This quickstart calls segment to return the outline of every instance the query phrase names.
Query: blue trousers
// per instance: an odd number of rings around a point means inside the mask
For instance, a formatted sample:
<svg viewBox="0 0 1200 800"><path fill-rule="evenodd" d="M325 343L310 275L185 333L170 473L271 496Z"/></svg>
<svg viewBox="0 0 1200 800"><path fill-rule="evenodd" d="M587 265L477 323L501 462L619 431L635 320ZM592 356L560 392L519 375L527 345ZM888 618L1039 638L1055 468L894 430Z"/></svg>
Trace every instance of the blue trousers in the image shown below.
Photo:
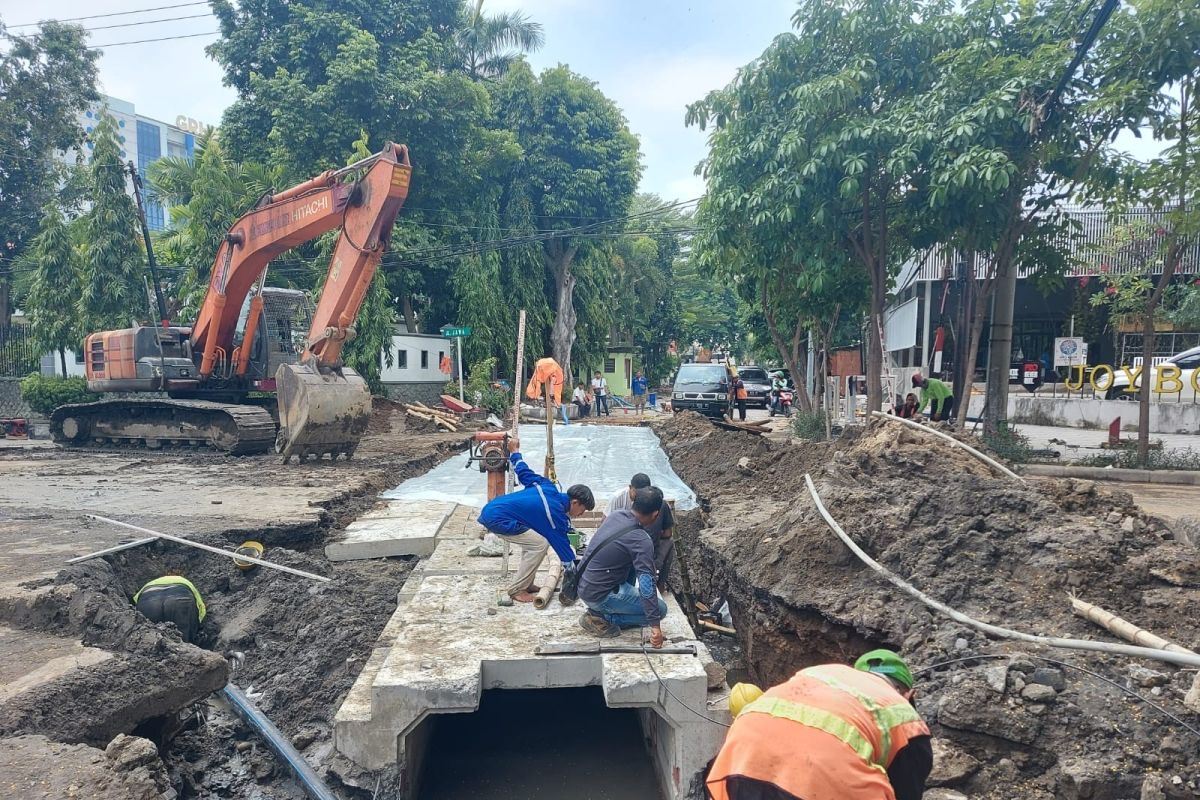
<svg viewBox="0 0 1200 800"><path fill-rule="evenodd" d="M637 587L629 583L625 583L598 603L587 603L588 609L602 616L611 623L623 627L640 627L649 625ZM665 601L660 597L656 597L660 615L665 616L667 609Z"/></svg>

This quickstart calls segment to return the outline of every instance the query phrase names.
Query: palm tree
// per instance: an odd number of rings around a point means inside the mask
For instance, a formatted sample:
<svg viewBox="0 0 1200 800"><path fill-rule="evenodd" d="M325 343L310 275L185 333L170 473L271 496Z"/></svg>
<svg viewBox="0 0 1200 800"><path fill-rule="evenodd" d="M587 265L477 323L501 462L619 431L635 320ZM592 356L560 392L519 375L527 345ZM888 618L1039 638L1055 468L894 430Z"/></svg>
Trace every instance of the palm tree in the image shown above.
<svg viewBox="0 0 1200 800"><path fill-rule="evenodd" d="M483 0L478 0L472 9L469 2L466 12L467 26L458 32L457 37L463 69L473 80L494 80L500 78L522 54L536 51L544 45L544 34L541 24L532 21L522 12L506 12L494 15L483 15L482 10Z"/></svg>

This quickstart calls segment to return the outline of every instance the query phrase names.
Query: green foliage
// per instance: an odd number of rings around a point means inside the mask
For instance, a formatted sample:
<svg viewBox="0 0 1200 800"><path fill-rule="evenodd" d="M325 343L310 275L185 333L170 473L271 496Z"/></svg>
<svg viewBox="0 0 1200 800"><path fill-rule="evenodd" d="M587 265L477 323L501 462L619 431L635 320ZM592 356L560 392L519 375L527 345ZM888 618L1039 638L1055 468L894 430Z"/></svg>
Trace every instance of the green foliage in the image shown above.
<svg viewBox="0 0 1200 800"><path fill-rule="evenodd" d="M1129 447L1093 455L1081 459L1078 463L1085 466L1125 468L1131 469L1172 470L1184 470L1193 471L1200 470L1200 452L1191 448L1169 448L1150 449L1145 460L1139 458L1137 449Z"/></svg>
<svg viewBox="0 0 1200 800"><path fill-rule="evenodd" d="M99 331L127 327L137 320L148 317L149 309L143 276L145 263L134 201L126 191L126 174L120 156L116 120L104 109L92 135L94 145L91 172L92 184L91 207L86 216L85 228L86 244L82 265L83 285L79 305L80 315L88 331Z"/></svg>
<svg viewBox="0 0 1200 800"><path fill-rule="evenodd" d="M40 231L31 244L27 260L33 269L31 285L25 304L38 347L43 351L81 350L83 332L80 326L77 304L80 291L80 277L76 254L72 244L67 226L58 207L52 203L44 209Z"/></svg>
<svg viewBox="0 0 1200 800"><path fill-rule="evenodd" d="M48 416L59 406L68 404L89 402L97 399L97 395L88 391L85 379L80 377L47 377L37 373L32 373L20 381L20 390L23 401L36 413Z"/></svg>
<svg viewBox="0 0 1200 800"><path fill-rule="evenodd" d="M466 401L501 417L510 410L512 402L512 393L500 387L493 378L498 360L494 357L489 357L472 363L466 377L464 395ZM457 398L459 391L457 379L447 383L444 392Z"/></svg>
<svg viewBox="0 0 1200 800"><path fill-rule="evenodd" d="M581 220L618 218L626 214L640 176L638 144L619 109L594 84L561 65L535 76L525 62L516 62L496 89L495 100L500 123L513 131L525 157L515 165L511 199L529 203L535 228L562 231L562 235L543 240L540 250L546 273L545 286L553 288L554 317L549 339L555 358L569 375L572 370L572 351L578 338L577 321L584 321L583 330L592 343L584 349L597 353L609 331L604 323L610 298L603 289L612 275L598 263L586 259L597 247L590 239L571 235L570 229L579 227ZM576 305L577 288L585 301Z"/></svg>
<svg viewBox="0 0 1200 800"><path fill-rule="evenodd" d="M827 412L823 410L808 410L796 409L793 414L791 421L792 432L796 437L810 441L825 441L827 437L826 427L827 423Z"/></svg>
<svg viewBox="0 0 1200 800"><path fill-rule="evenodd" d="M200 137L194 158L166 157L152 163L148 169L147 179L157 195L170 207L171 227L155 236L154 246L161 261L186 266L185 270L168 288L171 316L186 320L195 319L208 287L213 262L225 235L236 220L254 206L261 196L284 187L288 182L283 169L249 162L237 162L230 157L218 134L211 133Z"/></svg>
<svg viewBox="0 0 1200 800"><path fill-rule="evenodd" d="M27 36L6 37L0 23L0 37L6 42L0 56L0 245L0 265L22 255L36 233L42 209L56 197L61 182L68 177L68 170L53 158L55 151L66 151L81 144L83 135L76 115L98 98L95 86L99 51L86 48L86 34L81 26L46 21ZM0 326L7 325L13 307L9 301L10 273L0 269Z"/></svg>
<svg viewBox="0 0 1200 800"><path fill-rule="evenodd" d="M1012 463L1029 463L1034 457L1028 438L1015 429L1005 425L1001 425L994 431L985 431L983 437L984 444L994 453L1000 457Z"/></svg>
<svg viewBox="0 0 1200 800"><path fill-rule="evenodd" d="M497 79L503 76L522 53L536 52L544 45L544 34L541 24L532 21L521 12L504 12L493 15L480 13L478 9L472 9L468 1L467 20L456 35L462 67L472 79Z"/></svg>

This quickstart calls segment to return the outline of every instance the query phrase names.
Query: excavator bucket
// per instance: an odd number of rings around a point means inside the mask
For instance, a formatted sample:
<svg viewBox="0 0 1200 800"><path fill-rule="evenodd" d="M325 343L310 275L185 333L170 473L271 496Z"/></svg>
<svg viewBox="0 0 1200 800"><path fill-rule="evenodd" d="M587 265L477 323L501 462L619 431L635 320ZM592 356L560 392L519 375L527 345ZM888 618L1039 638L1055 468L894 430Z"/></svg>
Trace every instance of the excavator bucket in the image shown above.
<svg viewBox="0 0 1200 800"><path fill-rule="evenodd" d="M280 425L275 448L285 464L293 455L303 462L309 455L322 456L327 453L334 459L343 454L349 459L367 429L372 408L370 391L365 380L352 369L346 368L335 369L318 367L313 359L303 364L281 364L275 376Z"/></svg>

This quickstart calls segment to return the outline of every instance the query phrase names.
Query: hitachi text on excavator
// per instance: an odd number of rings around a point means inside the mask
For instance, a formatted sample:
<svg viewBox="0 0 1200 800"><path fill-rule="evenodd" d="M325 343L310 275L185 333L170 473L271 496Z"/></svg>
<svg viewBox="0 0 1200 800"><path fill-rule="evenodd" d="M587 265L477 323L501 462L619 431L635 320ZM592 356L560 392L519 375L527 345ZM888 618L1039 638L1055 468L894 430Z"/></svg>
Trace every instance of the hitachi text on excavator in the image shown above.
<svg viewBox="0 0 1200 800"><path fill-rule="evenodd" d="M330 170L280 193L268 195L232 225L216 255L207 293L193 326L138 327L90 334L83 343L88 388L93 392L160 393L159 397L67 405L55 410L50 423L55 441L66 445L129 444L157 448L166 445L208 446L234 454L265 452L273 444L285 462L293 457L352 455L368 424L372 400L365 380L341 361L342 348L356 335L353 326L391 235L392 227L407 196L412 170L406 145L388 144L382 151L342 169ZM270 260L298 245L340 226L326 278L315 312L304 292L264 286ZM250 397L250 393L274 392L276 397Z"/></svg>

